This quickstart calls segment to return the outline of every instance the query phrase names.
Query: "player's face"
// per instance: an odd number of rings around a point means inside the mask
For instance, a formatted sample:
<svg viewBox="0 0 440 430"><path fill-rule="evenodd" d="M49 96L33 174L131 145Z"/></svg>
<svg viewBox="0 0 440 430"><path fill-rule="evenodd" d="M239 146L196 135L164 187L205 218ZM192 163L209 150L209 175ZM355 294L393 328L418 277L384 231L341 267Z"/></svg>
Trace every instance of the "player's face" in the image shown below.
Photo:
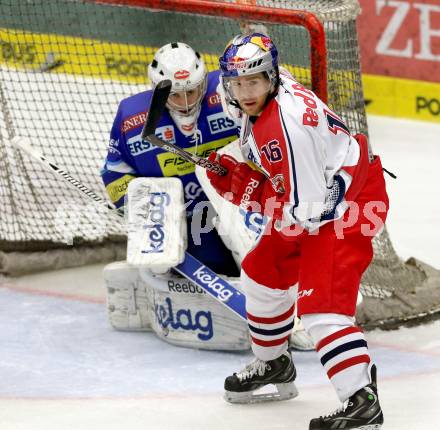
<svg viewBox="0 0 440 430"><path fill-rule="evenodd" d="M230 93L236 101L237 100L242 110L247 114L252 116L259 115L262 111L265 105L266 99L270 92L271 85L269 80L264 73L258 73L258 74L247 76L242 76L230 79L229 86Z"/></svg>
<svg viewBox="0 0 440 430"><path fill-rule="evenodd" d="M173 109L177 110L182 113L187 113L195 104L199 99L201 92L201 88L197 86L197 88L190 90L185 91L173 92L169 95L168 102L173 108Z"/></svg>

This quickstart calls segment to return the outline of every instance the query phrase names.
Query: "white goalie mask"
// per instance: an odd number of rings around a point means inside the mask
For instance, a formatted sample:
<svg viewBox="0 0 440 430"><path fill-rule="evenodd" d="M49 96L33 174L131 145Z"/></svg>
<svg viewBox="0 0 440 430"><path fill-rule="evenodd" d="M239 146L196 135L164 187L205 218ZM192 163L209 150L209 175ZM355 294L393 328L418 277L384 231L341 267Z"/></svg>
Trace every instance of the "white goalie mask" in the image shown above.
<svg viewBox="0 0 440 430"><path fill-rule="evenodd" d="M207 75L204 63L199 54L186 44L180 42L176 42L165 45L157 51L152 62L148 67L148 76L154 88L161 81L168 78L172 83L172 87L170 95L167 102L167 107L172 118L181 132L187 136L193 135L197 130L196 126L201 107L202 101L206 93L207 85Z"/></svg>

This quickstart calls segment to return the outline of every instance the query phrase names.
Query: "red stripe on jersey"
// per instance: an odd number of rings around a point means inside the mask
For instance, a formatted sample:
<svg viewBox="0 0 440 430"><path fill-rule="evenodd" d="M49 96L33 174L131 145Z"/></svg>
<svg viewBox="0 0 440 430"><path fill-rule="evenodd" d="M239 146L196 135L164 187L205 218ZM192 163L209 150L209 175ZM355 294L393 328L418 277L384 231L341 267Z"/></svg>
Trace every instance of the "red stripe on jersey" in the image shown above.
<svg viewBox="0 0 440 430"><path fill-rule="evenodd" d="M285 320L292 316L294 312L295 307L294 303L291 308L289 310L282 314L274 317L258 317L253 315L248 312L247 313L247 318L253 322L266 324L277 323Z"/></svg>
<svg viewBox="0 0 440 430"><path fill-rule="evenodd" d="M252 336L251 335L252 342L259 346L268 347L277 346L282 344L287 341L289 336L286 336L282 338L273 340L263 340L255 338Z"/></svg>
<svg viewBox="0 0 440 430"><path fill-rule="evenodd" d="M270 180L277 178L278 182L282 182L285 192L283 193L275 193L276 201L282 204L290 201L291 190L295 185L291 183L294 166L290 166L289 159L291 163L289 155L290 150L284 135L284 131L280 114L280 108L276 100L272 99L263 111L258 119L253 126L253 132L261 159L261 164L264 170L269 173ZM267 144L273 141L277 141L277 145L281 152L281 158L277 158L277 162L268 160L262 149ZM275 208L275 214L279 213L282 218L282 208ZM272 216L269 212L268 216Z"/></svg>
<svg viewBox="0 0 440 430"><path fill-rule="evenodd" d="M365 363L369 364L370 363L370 359L369 355L362 355L354 357L345 360L337 364L328 370L327 373L328 377L331 378L336 374L348 368L361 363Z"/></svg>
<svg viewBox="0 0 440 430"><path fill-rule="evenodd" d="M339 331L336 332L324 338L320 341L316 347L316 351L318 351L324 347L335 340L347 335L358 332L362 333L362 330L358 327L352 326L354 327L348 327Z"/></svg>

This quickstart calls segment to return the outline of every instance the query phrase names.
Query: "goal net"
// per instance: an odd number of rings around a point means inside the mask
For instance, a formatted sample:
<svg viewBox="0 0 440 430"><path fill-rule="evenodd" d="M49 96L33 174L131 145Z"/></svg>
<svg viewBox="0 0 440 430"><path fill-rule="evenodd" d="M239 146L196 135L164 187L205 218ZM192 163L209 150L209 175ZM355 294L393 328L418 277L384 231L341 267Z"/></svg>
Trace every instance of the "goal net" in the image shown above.
<svg viewBox="0 0 440 430"><path fill-rule="evenodd" d="M171 41L186 42L202 54L209 70L217 69L217 58L233 35L253 29L269 33L278 47L282 64L301 82L312 89L342 117L353 133L368 132L362 91L356 23L360 8L356 0L228 0L221 1L181 0L3 0L0 5L0 202L2 210L0 236L0 272L12 274L25 270L51 268L58 262L66 266L121 258L124 252L126 236L123 223L110 214L109 210L93 202L65 183L34 160L11 145L13 137L27 138L34 147L97 194L106 197L100 174L107 147L109 133L119 100L148 88L147 67L157 48ZM374 242L375 258L362 282L363 304L357 316L366 327L389 326L428 317L440 312L440 277L437 271L414 259L403 262L396 254L385 230Z"/></svg>

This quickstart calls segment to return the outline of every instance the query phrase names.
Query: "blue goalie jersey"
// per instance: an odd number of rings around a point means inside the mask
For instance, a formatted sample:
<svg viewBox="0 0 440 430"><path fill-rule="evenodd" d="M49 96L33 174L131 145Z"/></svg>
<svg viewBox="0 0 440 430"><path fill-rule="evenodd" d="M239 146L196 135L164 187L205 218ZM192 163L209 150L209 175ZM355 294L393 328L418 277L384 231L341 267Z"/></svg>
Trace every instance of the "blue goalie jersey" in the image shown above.
<svg viewBox="0 0 440 430"><path fill-rule="evenodd" d="M208 201L196 177L194 165L174 154L156 147L141 139L141 133L152 95L151 90L127 98L121 101L112 127L108 151L101 174L109 197L118 208L124 205L124 198L129 182L136 177L164 177L175 176L180 178L183 185L185 201L187 205L188 251L216 272L229 275L237 274L236 266L228 249L226 248L215 230L201 235L201 246L195 245L190 230L191 221L194 209L199 202ZM182 134L166 109L154 133L162 139L203 157L208 157L210 153L237 139L239 132L234 122L225 115L222 109L220 98L216 91L219 80L219 70L208 74L207 92L202 102L200 115L197 121L197 132L190 137Z"/></svg>

